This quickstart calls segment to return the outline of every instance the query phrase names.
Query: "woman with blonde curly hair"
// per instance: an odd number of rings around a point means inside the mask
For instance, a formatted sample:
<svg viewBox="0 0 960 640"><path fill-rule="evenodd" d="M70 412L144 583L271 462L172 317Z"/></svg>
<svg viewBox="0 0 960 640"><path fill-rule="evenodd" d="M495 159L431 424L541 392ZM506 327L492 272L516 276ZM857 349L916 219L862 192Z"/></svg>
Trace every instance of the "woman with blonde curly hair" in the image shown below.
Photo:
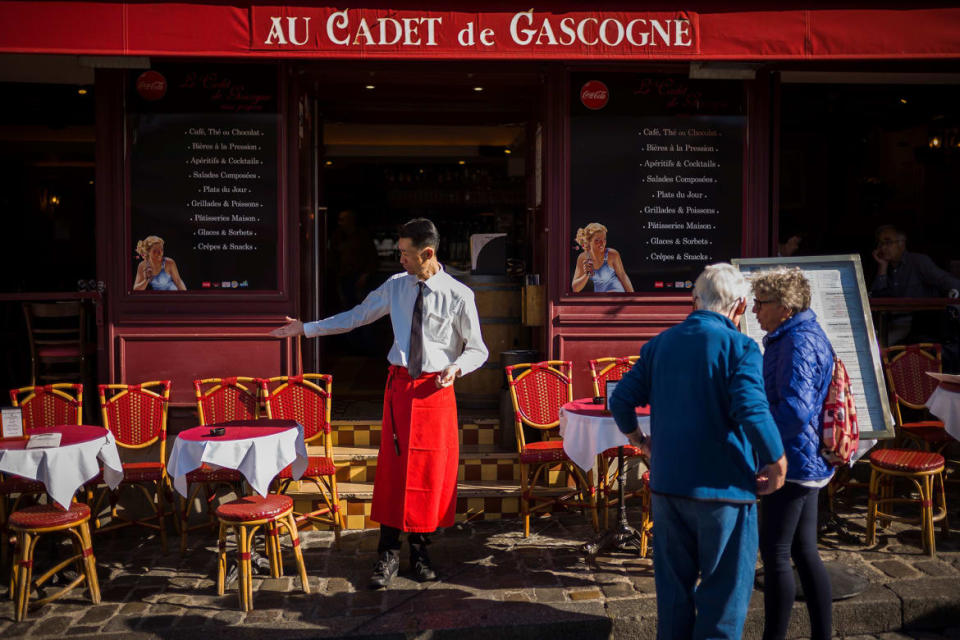
<svg viewBox="0 0 960 640"><path fill-rule="evenodd" d="M831 586L817 549L818 491L830 481L834 471L820 454L822 409L831 381L834 363L833 348L810 307L811 292L809 283L799 268L781 268L758 273L751 279L754 296L753 309L761 328L765 331L763 365L764 385L771 412L780 432L787 458L787 477L782 489L761 497L759 543L764 569L765 640L781 639L785 637L796 592L791 556L800 578L810 619L811 637L816 640L831 638Z"/></svg>
<svg viewBox="0 0 960 640"><path fill-rule="evenodd" d="M176 264L173 259L164 256L164 240L156 235L151 235L137 243L136 250L141 259L133 286L133 290L144 290L148 288L153 290L170 291L186 290L186 286L180 276Z"/></svg>
<svg viewBox="0 0 960 640"><path fill-rule="evenodd" d="M624 269L619 252L606 246L607 229L603 224L593 222L577 230L576 241L583 251L578 258L572 283L573 292L581 292L589 281L593 281L593 292L634 292L632 284Z"/></svg>

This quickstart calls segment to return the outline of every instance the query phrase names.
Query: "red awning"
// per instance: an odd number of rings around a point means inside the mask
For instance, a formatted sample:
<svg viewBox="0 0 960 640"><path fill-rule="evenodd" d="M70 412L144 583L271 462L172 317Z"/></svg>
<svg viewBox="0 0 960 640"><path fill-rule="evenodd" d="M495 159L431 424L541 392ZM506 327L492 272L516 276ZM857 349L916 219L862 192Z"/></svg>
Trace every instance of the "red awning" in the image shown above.
<svg viewBox="0 0 960 640"><path fill-rule="evenodd" d="M395 7L373 1L356 6L251 2L101 2L62 0L0 0L0 52L98 55L193 56L400 59L513 59L614 60L662 59L679 60L896 59L960 58L960 7L917 7L905 1L900 9L883 2L843 8L771 9L761 2L721 3L704 0L674 9L641 10L634 4L611 2L585 10L561 3L560 8L525 10L488 3L481 9L426 9L426 3L397 2Z"/></svg>

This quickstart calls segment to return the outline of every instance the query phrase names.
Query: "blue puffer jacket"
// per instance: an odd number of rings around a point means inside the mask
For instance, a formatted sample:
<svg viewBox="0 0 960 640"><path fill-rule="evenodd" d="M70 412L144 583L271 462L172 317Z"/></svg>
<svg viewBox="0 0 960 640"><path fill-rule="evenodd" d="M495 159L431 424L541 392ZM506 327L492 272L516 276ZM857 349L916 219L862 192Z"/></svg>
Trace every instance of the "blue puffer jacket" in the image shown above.
<svg viewBox="0 0 960 640"><path fill-rule="evenodd" d="M823 402L828 392L833 366L833 350L813 311L808 309L794 315L764 337L763 376L765 389L770 408L782 438L787 460L787 479L798 481L821 480L831 476L832 469L819 453Z"/></svg>

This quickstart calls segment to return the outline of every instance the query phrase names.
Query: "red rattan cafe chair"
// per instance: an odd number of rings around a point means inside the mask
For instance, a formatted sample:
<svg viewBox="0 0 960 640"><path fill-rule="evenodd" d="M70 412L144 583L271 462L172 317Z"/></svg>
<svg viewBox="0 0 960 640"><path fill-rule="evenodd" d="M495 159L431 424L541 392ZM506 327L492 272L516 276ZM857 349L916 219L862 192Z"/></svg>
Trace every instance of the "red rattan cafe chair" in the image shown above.
<svg viewBox="0 0 960 640"><path fill-rule="evenodd" d="M70 383L58 383L44 386L29 386L10 390L11 405L21 408L24 432L28 434L33 430L41 427L65 425L80 425L82 421L82 384ZM0 545L0 563L6 562L7 554L7 514L18 508L22 497L43 495L46 491L43 483L37 481L10 475L0 475Z"/></svg>
<svg viewBox="0 0 960 640"><path fill-rule="evenodd" d="M236 420L256 420L259 416L259 379L250 377L227 377L194 380L198 419L201 426ZM186 478L189 497L184 500L181 496L179 513L181 538L181 552L185 551L188 531L204 527L215 528L217 523L215 512L211 507L216 497L216 485L228 485L240 495L243 476L239 471L231 469L214 469L205 464L201 468L188 473ZM189 514L202 488L204 492L209 516L208 523L188 527Z"/></svg>
<svg viewBox="0 0 960 640"><path fill-rule="evenodd" d="M902 408L925 412L925 403L940 382L925 373L929 372L941 373L942 367L942 351L940 343L921 343L909 345L888 347L881 352L894 418L899 436L917 443L926 451L940 452L953 440L946 431L942 421L930 419L915 421L904 420Z"/></svg>
<svg viewBox="0 0 960 640"><path fill-rule="evenodd" d="M595 397L606 397L606 382L611 381L618 381L628 372L640 356L627 356L625 357L607 357L589 360L589 364ZM615 484L616 472L611 470L611 463L617 459L617 448L612 448L603 452L599 458L599 494L602 505L603 526L608 527L609 509L618 503ZM641 487L626 496L641 499L642 518L640 532L642 538L641 547L641 555L645 557L649 535L652 530L651 503L649 488L649 471L645 471L641 477ZM624 447L624 459L640 459L647 462L639 449L629 445Z"/></svg>
<svg viewBox="0 0 960 640"><path fill-rule="evenodd" d="M165 497L169 492L165 463L166 427L170 388L170 381L153 381L134 385L117 384L99 385L99 393L103 424L114 436L117 444L121 451L143 450L155 445L159 446L159 454L156 461L123 463L124 480L115 492L104 487L94 503L93 514L97 531L102 532L124 526L137 525L159 530L163 552L167 549L165 520L166 512ZM135 487L147 500L154 514L144 519L127 518L117 509L119 493L127 487ZM100 508L105 495L110 501L110 523L103 527L100 516Z"/></svg>
<svg viewBox="0 0 960 640"><path fill-rule="evenodd" d="M597 528L595 492L591 473L585 474L565 455L561 439L548 439L558 432L560 406L573 400L572 362L551 360L537 363L524 363L505 367L515 415L515 426L519 455L521 486L521 515L523 519L524 537L529 537L530 514L553 509L556 505L574 506L590 510L593 524ZM576 484L574 488L550 486L550 474L558 470L565 470ZM540 431L541 441L528 443L525 438L524 426Z"/></svg>
<svg viewBox="0 0 960 640"><path fill-rule="evenodd" d="M343 524L336 481L336 470L332 455L331 412L332 388L332 376L325 374L303 374L296 376L282 376L261 380L262 395L268 418L295 420L303 426L305 442L310 446L321 448L320 455L309 455L307 468L300 481L312 482L320 492L324 505L311 511L294 514L298 527L306 523L333 527L337 545ZM286 493L292 486L293 480L290 465L277 476L281 493Z"/></svg>

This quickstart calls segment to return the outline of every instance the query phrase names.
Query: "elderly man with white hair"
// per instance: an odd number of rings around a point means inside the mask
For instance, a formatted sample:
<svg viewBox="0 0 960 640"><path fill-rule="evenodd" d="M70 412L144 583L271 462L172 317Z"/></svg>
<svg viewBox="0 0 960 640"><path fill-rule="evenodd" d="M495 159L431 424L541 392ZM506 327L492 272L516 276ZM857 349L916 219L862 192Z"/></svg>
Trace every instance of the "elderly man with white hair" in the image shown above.
<svg viewBox="0 0 960 640"><path fill-rule="evenodd" d="M682 322L645 343L633 369L621 380L608 403L619 428L637 445L649 452L653 500L655 576L659 638L741 638L753 581L758 547L756 495L770 493L782 487L787 469L780 435L770 412L762 380L762 356L754 340L736 330L741 316L746 311L750 285L737 269L728 264L709 265L698 278L693 289L694 311ZM648 442L638 429L635 407L648 404L651 410L651 436Z"/></svg>

